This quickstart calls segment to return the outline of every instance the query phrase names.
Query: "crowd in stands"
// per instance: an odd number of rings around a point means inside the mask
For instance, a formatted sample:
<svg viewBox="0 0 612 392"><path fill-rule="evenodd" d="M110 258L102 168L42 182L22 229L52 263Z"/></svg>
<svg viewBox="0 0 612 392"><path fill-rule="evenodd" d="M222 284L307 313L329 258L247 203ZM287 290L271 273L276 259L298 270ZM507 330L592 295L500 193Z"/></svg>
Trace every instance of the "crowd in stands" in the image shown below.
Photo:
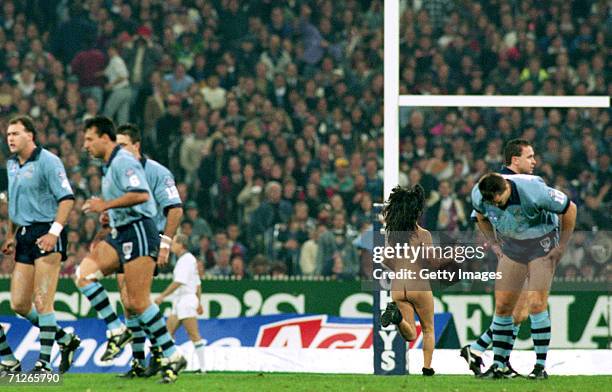
<svg viewBox="0 0 612 392"><path fill-rule="evenodd" d="M372 203L382 201L383 93L383 0L310 1L242 0L3 0L0 9L0 131L4 133L11 114L28 114L36 120L38 143L61 156L78 199L68 223L69 257L62 272L73 273L99 228L97 217L79 211L86 198L101 195L100 165L83 151L83 121L103 113L118 123L133 122L143 130L143 153L171 168L186 211L180 230L190 237L190 249L200 259L202 275L248 278L258 275L324 275L346 280L368 275L368 258L356 243L374 219ZM431 0L401 2L401 94L610 94L606 40L611 23L605 2ZM471 230L469 190L483 172L500 168L503 142L518 136L534 141L538 162L537 172L550 183L568 192L579 206L579 230L610 230L610 112L606 110L490 109L402 110L400 121L402 184L422 183L429 195L423 225L432 230ZM573 255L560 274L583 274L583 265L590 265L595 276L605 271L585 253L580 263ZM0 190L6 190L5 162L9 154L5 143L0 149ZM0 269L5 274L11 266L5 256ZM6 203L0 203L0 218L7 218Z"/></svg>

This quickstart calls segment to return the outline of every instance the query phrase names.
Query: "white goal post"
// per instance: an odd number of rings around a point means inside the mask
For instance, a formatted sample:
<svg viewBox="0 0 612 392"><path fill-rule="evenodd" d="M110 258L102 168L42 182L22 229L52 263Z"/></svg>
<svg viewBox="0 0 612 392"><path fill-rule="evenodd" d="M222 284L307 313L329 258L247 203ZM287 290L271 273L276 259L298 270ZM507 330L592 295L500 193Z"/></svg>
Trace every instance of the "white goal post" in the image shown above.
<svg viewBox="0 0 612 392"><path fill-rule="evenodd" d="M535 108L539 107L576 108L608 108L610 104L609 96L520 96L498 95L399 95L400 37L400 0L384 0L384 7L384 152L384 201L390 195L392 188L399 183L399 107L528 107Z"/></svg>

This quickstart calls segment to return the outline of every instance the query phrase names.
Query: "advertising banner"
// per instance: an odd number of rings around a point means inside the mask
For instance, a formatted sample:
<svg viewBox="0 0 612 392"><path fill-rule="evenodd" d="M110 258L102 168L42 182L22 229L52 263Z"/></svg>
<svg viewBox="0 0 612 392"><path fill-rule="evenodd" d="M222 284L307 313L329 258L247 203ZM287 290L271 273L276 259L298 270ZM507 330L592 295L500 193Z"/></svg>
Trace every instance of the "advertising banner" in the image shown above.
<svg viewBox="0 0 612 392"><path fill-rule="evenodd" d="M281 315L244 317L225 319L199 320L201 336L207 341L208 349L248 347L266 349L308 350L372 350L372 320L368 318L350 318L322 315L304 315L287 314ZM82 341L81 346L75 356L72 372L116 372L128 370L131 358L131 349L128 345L122 354L111 363L100 362L100 358L105 349L106 329L104 321L91 318L85 318L74 321L59 321L60 326L79 335ZM38 328L32 327L27 320L12 316L3 316L0 320L7 334L8 341L18 359L22 360L25 369L31 368L36 360L40 349ZM179 329L175 340L189 361L188 369L198 369L199 365L191 344L184 329ZM450 324L451 317L449 313L435 314L435 335L437 340L445 333ZM418 337L409 347L421 347L421 333L417 322ZM59 366L58 348L56 344L52 356L55 366Z"/></svg>

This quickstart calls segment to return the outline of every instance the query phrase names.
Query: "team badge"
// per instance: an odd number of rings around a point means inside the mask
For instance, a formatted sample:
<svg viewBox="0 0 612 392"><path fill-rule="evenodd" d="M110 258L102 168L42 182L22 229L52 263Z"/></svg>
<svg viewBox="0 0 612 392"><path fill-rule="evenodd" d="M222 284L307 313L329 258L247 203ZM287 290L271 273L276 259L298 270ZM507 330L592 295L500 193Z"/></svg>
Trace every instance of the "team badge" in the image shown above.
<svg viewBox="0 0 612 392"><path fill-rule="evenodd" d="M122 244L122 248L124 256L124 259L128 260L129 259L130 259L132 254L133 248L133 243L131 242L127 242Z"/></svg>
<svg viewBox="0 0 612 392"><path fill-rule="evenodd" d="M543 238L545 239L540 240L540 244L542 247L545 253L547 253L550 251L551 245L551 240L549 237Z"/></svg>

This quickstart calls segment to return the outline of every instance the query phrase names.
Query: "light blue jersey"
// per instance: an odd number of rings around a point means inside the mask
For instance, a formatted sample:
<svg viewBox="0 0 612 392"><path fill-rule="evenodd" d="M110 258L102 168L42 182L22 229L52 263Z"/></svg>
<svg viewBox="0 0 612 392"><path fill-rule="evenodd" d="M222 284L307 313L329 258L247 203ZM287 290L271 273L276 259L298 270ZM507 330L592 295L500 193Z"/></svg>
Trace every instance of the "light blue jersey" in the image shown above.
<svg viewBox="0 0 612 392"><path fill-rule="evenodd" d="M104 200L112 200L120 197L129 192L146 192L152 194L143 168L141 164L132 154L118 146L113 151L108 163L103 167L102 192ZM146 217L153 218L157 215L157 210L154 198L150 196L149 200L143 203L123 208L114 208L109 210L110 226L113 228L126 225Z"/></svg>
<svg viewBox="0 0 612 392"><path fill-rule="evenodd" d="M142 158L141 163L144 168L147 181L151 189L157 208L157 214L154 219L157 228L159 232L163 232L166 224L166 214L168 209L175 207L181 207L182 203L172 173L165 167L156 161L148 158Z"/></svg>
<svg viewBox="0 0 612 392"><path fill-rule="evenodd" d="M503 239L525 240L539 238L559 228L559 219L557 214L564 214L570 204L570 200L563 192L547 186L539 176L516 174L514 175L501 175L510 182L512 192L505 209L501 209L493 204L484 201L476 183L472 191L472 202L474 209L487 218Z"/></svg>
<svg viewBox="0 0 612 392"><path fill-rule="evenodd" d="M20 226L28 226L34 223L51 223L55 220L59 202L68 199L74 199L73 191L68 180L64 166L60 159L56 155L41 147L36 147L29 159L22 166L19 162L17 156L13 156L7 160L9 212L9 217L11 221Z"/></svg>

